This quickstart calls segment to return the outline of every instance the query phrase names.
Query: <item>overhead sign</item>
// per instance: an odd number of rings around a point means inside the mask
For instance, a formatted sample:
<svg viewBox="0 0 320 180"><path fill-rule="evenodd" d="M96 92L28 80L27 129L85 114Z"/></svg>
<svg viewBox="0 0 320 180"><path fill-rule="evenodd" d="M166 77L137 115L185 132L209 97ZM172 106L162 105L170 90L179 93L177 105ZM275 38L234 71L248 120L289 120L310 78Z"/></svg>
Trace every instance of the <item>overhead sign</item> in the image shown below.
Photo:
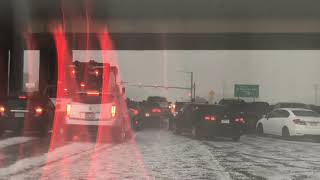
<svg viewBox="0 0 320 180"><path fill-rule="evenodd" d="M237 97L245 97L258 98L259 96L259 85L255 85L239 84L235 84L234 92L234 96Z"/></svg>

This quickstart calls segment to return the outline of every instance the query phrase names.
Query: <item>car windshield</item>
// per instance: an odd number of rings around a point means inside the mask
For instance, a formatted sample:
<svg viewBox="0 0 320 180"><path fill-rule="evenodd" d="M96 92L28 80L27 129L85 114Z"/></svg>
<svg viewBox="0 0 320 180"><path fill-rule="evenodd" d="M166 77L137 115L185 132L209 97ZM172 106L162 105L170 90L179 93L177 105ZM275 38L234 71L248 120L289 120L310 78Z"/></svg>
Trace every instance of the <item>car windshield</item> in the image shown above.
<svg viewBox="0 0 320 180"><path fill-rule="evenodd" d="M49 179L94 180L98 179L133 180L265 180L274 179L299 180L320 179L320 0L0 0L0 179L36 179Z"/></svg>
<svg viewBox="0 0 320 180"><path fill-rule="evenodd" d="M295 116L304 117L320 117L320 114L317 113L313 111L307 111L299 110L296 110L292 111Z"/></svg>

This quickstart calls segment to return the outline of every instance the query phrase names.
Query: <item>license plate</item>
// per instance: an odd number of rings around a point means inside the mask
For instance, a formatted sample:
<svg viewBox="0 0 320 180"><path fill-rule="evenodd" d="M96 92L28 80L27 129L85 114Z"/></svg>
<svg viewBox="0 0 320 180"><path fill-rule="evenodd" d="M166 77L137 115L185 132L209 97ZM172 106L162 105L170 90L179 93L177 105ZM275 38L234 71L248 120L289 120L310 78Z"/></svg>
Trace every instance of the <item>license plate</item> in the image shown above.
<svg viewBox="0 0 320 180"><path fill-rule="evenodd" d="M221 120L221 123L224 124L229 124L230 122L230 120Z"/></svg>
<svg viewBox="0 0 320 180"><path fill-rule="evenodd" d="M85 113L85 119L91 119L89 120L95 119L95 113Z"/></svg>
<svg viewBox="0 0 320 180"><path fill-rule="evenodd" d="M24 117L24 113L14 113L14 116L17 117Z"/></svg>

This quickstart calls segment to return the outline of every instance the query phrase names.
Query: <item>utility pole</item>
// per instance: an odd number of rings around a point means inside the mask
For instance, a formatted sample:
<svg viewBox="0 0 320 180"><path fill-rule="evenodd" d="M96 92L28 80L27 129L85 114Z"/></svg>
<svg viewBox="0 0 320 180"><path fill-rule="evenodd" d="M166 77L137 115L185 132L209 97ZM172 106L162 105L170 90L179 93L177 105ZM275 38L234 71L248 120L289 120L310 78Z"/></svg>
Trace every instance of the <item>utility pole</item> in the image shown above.
<svg viewBox="0 0 320 180"><path fill-rule="evenodd" d="M179 71L177 72L182 72L188 74L190 74L191 78L190 76L190 84L191 82L190 86L191 84L190 89L190 99L192 103L195 97L194 96L194 87L193 76L193 72L183 71Z"/></svg>

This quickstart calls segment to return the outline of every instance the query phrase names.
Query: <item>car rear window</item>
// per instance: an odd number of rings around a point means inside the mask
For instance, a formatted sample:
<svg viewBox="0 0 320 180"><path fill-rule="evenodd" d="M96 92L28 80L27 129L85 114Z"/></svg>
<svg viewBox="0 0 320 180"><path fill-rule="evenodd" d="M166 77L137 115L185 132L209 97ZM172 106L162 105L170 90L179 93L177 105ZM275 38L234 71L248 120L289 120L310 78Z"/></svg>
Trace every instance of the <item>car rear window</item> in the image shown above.
<svg viewBox="0 0 320 180"><path fill-rule="evenodd" d="M226 109L225 107L217 106L198 106L194 107L196 108L198 112L202 114L205 113L223 114L226 113Z"/></svg>
<svg viewBox="0 0 320 180"><path fill-rule="evenodd" d="M308 117L320 117L320 114L317 113L313 111L305 111L299 110L296 110L292 111L295 116Z"/></svg>

